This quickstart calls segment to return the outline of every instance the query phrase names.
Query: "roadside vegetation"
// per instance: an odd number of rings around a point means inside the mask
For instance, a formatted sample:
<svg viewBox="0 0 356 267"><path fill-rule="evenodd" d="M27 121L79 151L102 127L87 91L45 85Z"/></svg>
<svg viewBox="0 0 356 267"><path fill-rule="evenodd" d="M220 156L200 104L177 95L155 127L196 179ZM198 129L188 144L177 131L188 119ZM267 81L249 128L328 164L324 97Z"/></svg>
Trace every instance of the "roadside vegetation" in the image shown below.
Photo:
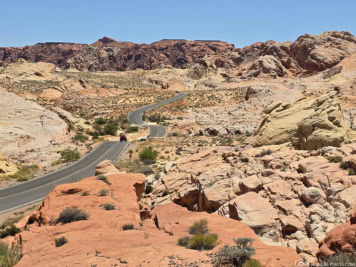
<svg viewBox="0 0 356 267"><path fill-rule="evenodd" d="M11 267L16 265L21 258L22 257L21 252L21 248L18 242L16 245L9 246L8 244L7 244L3 242L0 242L0 266L3 267Z"/></svg>
<svg viewBox="0 0 356 267"><path fill-rule="evenodd" d="M14 179L20 182L27 181L33 178L39 169L38 165L34 164L30 165L24 166L22 166L15 174L7 176L11 179Z"/></svg>
<svg viewBox="0 0 356 267"><path fill-rule="evenodd" d="M145 164L151 164L155 163L156 160L159 153L152 148L152 146L148 146L150 147L145 147L144 149L140 151L139 155L139 159Z"/></svg>

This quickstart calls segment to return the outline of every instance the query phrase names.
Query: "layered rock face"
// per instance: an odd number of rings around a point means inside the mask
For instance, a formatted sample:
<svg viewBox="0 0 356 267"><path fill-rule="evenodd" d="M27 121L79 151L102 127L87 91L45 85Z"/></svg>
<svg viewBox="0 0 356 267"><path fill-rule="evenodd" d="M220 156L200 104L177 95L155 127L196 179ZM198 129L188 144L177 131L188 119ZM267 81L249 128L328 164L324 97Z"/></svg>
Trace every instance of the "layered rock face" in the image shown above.
<svg viewBox="0 0 356 267"><path fill-rule="evenodd" d="M354 135L351 129L346 125L336 92L334 92L315 99L302 99L293 104L289 104L275 103L264 111L267 115L260 125L253 138L250 139L253 144L257 146L279 144L291 142L296 149L312 150L327 146L340 146L343 142L354 139Z"/></svg>
<svg viewBox="0 0 356 267"><path fill-rule="evenodd" d="M285 76L288 71L295 75L318 72L333 67L343 59L356 51L356 38L350 32L324 32L320 35L302 35L294 42L279 43L272 41L257 43L247 47L239 49L230 44L220 41L198 41L176 40L164 40L150 44L136 44L128 42L118 42L110 38L105 37L90 45L63 43L40 43L33 46L27 46L23 48L0 48L0 60L5 64L16 61L20 57L32 62L42 61L54 64L62 68L75 68L79 70L99 71L112 70L155 69L165 67L186 68L192 64L197 63L207 68L211 64L216 68L225 68L229 69L238 67L240 74L244 74L245 78L257 76L263 73L273 76Z"/></svg>
<svg viewBox="0 0 356 267"><path fill-rule="evenodd" d="M299 255L307 261L312 262L315 258L318 248L325 236L335 225L346 222L350 212L356 205L354 190L356 190L356 176L352 175L352 171L340 167L347 166L354 166L356 149L355 144L347 144L339 148L327 147L312 151L299 151L285 145L265 146L261 148L213 148L182 159L166 167L166 174L159 179L150 181L154 188L153 192L145 197L146 201L154 207L167 203L176 203L194 211L205 211L234 219L247 224L267 243L282 244L296 249ZM341 160L343 164L330 162L335 158Z"/></svg>
<svg viewBox="0 0 356 267"><path fill-rule="evenodd" d="M250 237L255 239L253 244L257 252L254 257L267 267L291 266L299 258L293 249L266 245L262 243L252 230L244 224L238 221L203 212L195 213L175 204L169 204L158 207L150 213L144 208L144 204L139 203L145 184L143 175L135 174L115 174L107 176L108 184L94 177L88 178L76 183L57 186L46 198L39 210L34 212L19 222L18 226L27 230L20 233L18 237L22 242L22 252L23 256L17 266L71 266L75 265L98 266L211 266L210 259L205 252L187 249L177 245L178 238L186 236L188 227L200 219L207 219L210 231L217 234L221 243L212 251L214 252L226 244L233 244L233 238L242 237ZM56 223L56 218L63 209L71 206L76 206L90 215L89 219L65 224ZM59 248L55 246L54 239L65 236L69 242ZM115 204L116 210L105 210L100 206L105 203ZM132 224L135 229L125 231L121 228L126 224ZM105 196L98 196L98 191L105 188L109 193Z"/></svg>
<svg viewBox="0 0 356 267"><path fill-rule="evenodd" d="M0 130L0 143L1 151L5 156L10 157L18 154L17 158L28 159L28 161L39 162L48 160L48 154L53 153L53 146L65 143L70 139L67 131L68 125L55 113L47 110L35 103L24 99L12 93L1 91L0 106L1 119Z"/></svg>

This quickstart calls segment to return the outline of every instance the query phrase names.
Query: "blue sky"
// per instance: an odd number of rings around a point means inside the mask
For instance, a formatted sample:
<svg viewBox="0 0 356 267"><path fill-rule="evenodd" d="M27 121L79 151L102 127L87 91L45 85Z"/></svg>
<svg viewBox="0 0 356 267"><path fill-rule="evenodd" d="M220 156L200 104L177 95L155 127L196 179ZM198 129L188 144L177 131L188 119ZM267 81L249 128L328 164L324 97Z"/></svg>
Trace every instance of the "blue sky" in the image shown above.
<svg viewBox="0 0 356 267"><path fill-rule="evenodd" d="M114 0L33 0L4 0L1 4L0 46L23 46L48 41L59 41L83 43L91 43L104 36L108 36L120 41L130 41L140 43L150 43L165 38L178 38L191 40L200 39L210 39L227 41L241 47L260 41L274 40L279 41L295 40L299 36L305 33L318 34L327 30L347 30L356 35L356 0L257 0L253 1L231 0L130 0L126 1Z"/></svg>

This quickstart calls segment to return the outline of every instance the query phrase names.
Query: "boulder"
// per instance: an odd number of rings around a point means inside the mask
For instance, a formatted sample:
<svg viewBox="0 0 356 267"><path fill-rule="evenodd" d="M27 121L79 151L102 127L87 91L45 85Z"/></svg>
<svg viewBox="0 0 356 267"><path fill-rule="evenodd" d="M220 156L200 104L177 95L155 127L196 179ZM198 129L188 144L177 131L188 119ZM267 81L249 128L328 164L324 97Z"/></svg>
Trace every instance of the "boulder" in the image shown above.
<svg viewBox="0 0 356 267"><path fill-rule="evenodd" d="M313 204L318 202L325 201L326 196L325 195L323 191L321 189L313 187L311 187L305 189L302 195L303 200L308 204Z"/></svg>
<svg viewBox="0 0 356 267"><path fill-rule="evenodd" d="M268 200L260 196L254 192L249 192L237 197L229 202L229 217L233 219L241 221L246 224L250 227L259 235L268 237L272 236L279 237L278 228L278 214L271 204Z"/></svg>
<svg viewBox="0 0 356 267"><path fill-rule="evenodd" d="M275 57L271 55L267 55L259 57L255 62L254 62L250 68L250 71L258 71L258 73L270 74L271 75L282 77L286 74L286 70L280 61Z"/></svg>
<svg viewBox="0 0 356 267"><path fill-rule="evenodd" d="M95 175L106 175L110 174L119 173L121 172L113 165L112 161L108 160L105 160L101 162L96 166L96 170Z"/></svg>
<svg viewBox="0 0 356 267"><path fill-rule="evenodd" d="M339 147L343 142L355 139L355 135L351 129L346 125L336 92L334 92L322 96L316 99L306 98L302 99L291 105L282 105L270 112L261 123L258 129L250 141L256 146L279 144L290 142L296 149L311 150L318 149L327 146L332 146Z"/></svg>

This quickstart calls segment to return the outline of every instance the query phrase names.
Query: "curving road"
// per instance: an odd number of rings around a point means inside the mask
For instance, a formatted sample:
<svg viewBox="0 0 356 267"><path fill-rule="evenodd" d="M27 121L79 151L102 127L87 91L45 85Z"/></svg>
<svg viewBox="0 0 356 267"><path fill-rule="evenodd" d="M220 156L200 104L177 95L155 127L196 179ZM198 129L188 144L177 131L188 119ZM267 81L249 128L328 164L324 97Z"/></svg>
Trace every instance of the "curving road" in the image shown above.
<svg viewBox="0 0 356 267"><path fill-rule="evenodd" d="M86 177L93 176L95 173L95 169L97 164L106 159L114 161L122 154L128 144L127 142L105 142L93 151L85 156L80 160L71 165L56 172L45 175L17 185L0 190L0 213L1 213L34 203L35 203L43 199L56 185L78 181ZM188 94L179 94L174 97L161 102L140 108L129 114L129 122L150 128L150 137L162 137L166 135L166 128L162 126L146 125L142 120L142 116L144 112L181 99Z"/></svg>
<svg viewBox="0 0 356 267"><path fill-rule="evenodd" d="M150 129L149 138L156 137L163 137L165 136L167 132L166 127L158 125L155 125L147 124L143 121L142 117L144 113L151 110L162 106L179 100L183 98L189 94L183 93L179 93L179 94L173 97L161 102L142 107L134 111L129 114L128 119L131 123L136 125L146 127Z"/></svg>

